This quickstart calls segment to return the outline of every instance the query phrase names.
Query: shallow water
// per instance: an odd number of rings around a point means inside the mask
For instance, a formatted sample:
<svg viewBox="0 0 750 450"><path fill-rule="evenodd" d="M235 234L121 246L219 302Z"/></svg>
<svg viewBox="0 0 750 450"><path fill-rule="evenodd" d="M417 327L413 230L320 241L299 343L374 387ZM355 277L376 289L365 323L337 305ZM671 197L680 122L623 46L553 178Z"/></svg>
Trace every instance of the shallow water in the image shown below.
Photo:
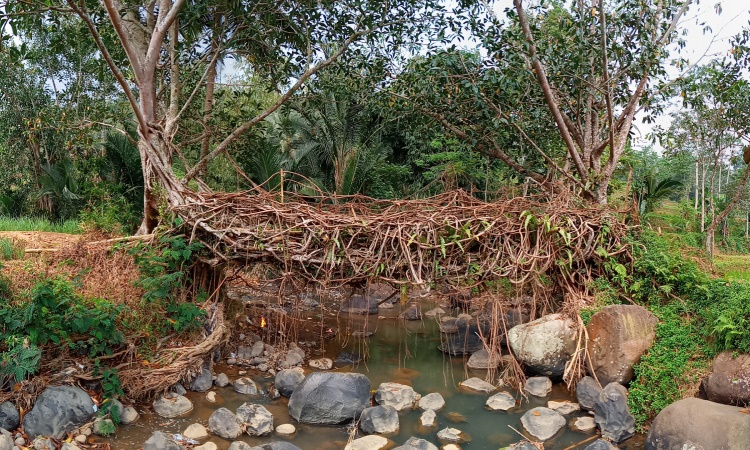
<svg viewBox="0 0 750 450"><path fill-rule="evenodd" d="M340 318L340 329L348 328L373 330L374 335L366 339L350 339L346 342L335 341L326 343L325 355L333 359L342 350L355 351L367 355L367 361L356 366L333 370L360 372L369 377L373 391L382 382L397 382L410 385L422 395L437 391L445 397L446 405L438 414L438 427L427 431L419 429L418 423L422 410L400 412L400 434L388 437L400 445L411 436L417 436L439 445L436 435L438 431L448 426L460 429L471 436L471 442L460 445L464 449L480 450L501 448L523 439L511 427L523 432L520 419L524 412L536 406L546 406L548 400L576 400L562 385L556 384L548 398L543 399L519 397L519 406L512 412L492 411L485 409L485 401L492 394L473 394L457 389L458 382L472 376L485 377L486 371L465 370L464 358L444 356L437 348L440 338L436 320L426 318L421 322L403 322L394 317L398 312L394 310L383 313L389 318ZM313 426L296 423L287 413L287 399L270 400L267 396L248 396L236 393L230 387L213 389L217 394L217 403L207 402L204 393L189 392L186 396L194 403L194 410L188 415L175 419L166 419L156 416L150 409L138 408L142 417L136 424L119 427L116 437L104 440L110 443L113 450L128 450L140 448L154 430L160 430L170 434L181 433L190 424L198 422L206 426L210 415L216 408L225 407L234 411L244 402L263 404L274 416L274 426L292 422L298 429L293 437L254 437L244 436L239 439L253 445L279 440L288 440L304 450L343 449L349 437L347 426ZM593 435L567 430L545 444L546 450L584 448ZM273 377L249 370L246 376L252 376L266 392L271 385ZM238 378L239 367L216 365L214 373L225 372L231 380ZM222 450L226 450L231 443L212 435L210 439ZM621 447L632 449L641 448L640 439L636 437ZM586 413L581 412L566 416L567 422ZM466 422L455 422L462 415Z"/></svg>

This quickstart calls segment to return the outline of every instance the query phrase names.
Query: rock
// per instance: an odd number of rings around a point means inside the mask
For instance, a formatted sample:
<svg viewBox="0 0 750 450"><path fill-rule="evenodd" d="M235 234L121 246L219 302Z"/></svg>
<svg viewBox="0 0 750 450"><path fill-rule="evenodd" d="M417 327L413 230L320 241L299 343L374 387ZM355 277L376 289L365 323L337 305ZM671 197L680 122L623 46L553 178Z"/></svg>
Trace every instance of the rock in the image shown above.
<svg viewBox="0 0 750 450"><path fill-rule="evenodd" d="M206 395L206 400L212 403L214 403L217 401L216 398L216 392L212 391L208 391Z"/></svg>
<svg viewBox="0 0 750 450"><path fill-rule="evenodd" d="M576 348L577 331L576 330L576 323L560 314L552 314L528 323L515 326L508 331L508 342L516 357L529 369L539 374L557 378L562 377L565 366Z"/></svg>
<svg viewBox="0 0 750 450"><path fill-rule="evenodd" d="M411 436L404 444L391 450L438 450L438 448L433 444L423 439L412 437Z"/></svg>
<svg viewBox="0 0 750 450"><path fill-rule="evenodd" d="M566 424L564 417L557 412L548 408L540 407L536 407L526 412L521 419L522 424L526 431L535 438L540 440L545 441L556 435Z"/></svg>
<svg viewBox="0 0 750 450"><path fill-rule="evenodd" d="M458 412L452 411L444 414L445 417L450 421L454 423L464 423L468 422L468 421L464 415Z"/></svg>
<svg viewBox="0 0 750 450"><path fill-rule="evenodd" d="M489 383L477 377L472 377L460 383L460 387L475 391L487 393L494 391L496 387Z"/></svg>
<svg viewBox="0 0 750 450"><path fill-rule="evenodd" d="M505 450L539 450L537 449L539 448L532 444L528 441L524 441L512 444L504 449Z"/></svg>
<svg viewBox="0 0 750 450"><path fill-rule="evenodd" d="M407 309L399 315L399 318L410 321L421 320L422 316L420 308L416 305L412 305Z"/></svg>
<svg viewBox="0 0 750 450"><path fill-rule="evenodd" d="M351 336L357 338L368 338L374 335L374 333L370 331L362 330L358 330L353 332L352 332Z"/></svg>
<svg viewBox="0 0 750 450"><path fill-rule="evenodd" d="M261 436L269 434L273 431L273 416L263 405L245 403L237 409L236 414L237 420L244 425L247 434L251 436Z"/></svg>
<svg viewBox="0 0 750 450"><path fill-rule="evenodd" d="M627 402L627 392L626 388L618 383L610 383L603 389L603 399L595 404L594 409L595 414L594 418L596 423L600 429L602 437L611 441L618 443L633 436L634 434L635 422L634 418L631 414Z"/></svg>
<svg viewBox="0 0 750 450"><path fill-rule="evenodd" d="M65 431L77 428L88 422L94 414L94 403L87 393L78 387L68 386L47 387L38 398L33 408L23 417L23 428L27 435L32 439L38 436L48 436L58 439L64 435Z"/></svg>
<svg viewBox="0 0 750 450"><path fill-rule="evenodd" d="M659 413L652 423L644 445L645 450L699 449L747 449L750 442L750 415L742 412L742 408L712 402L695 398L688 398L677 401L668 406Z"/></svg>
<svg viewBox="0 0 750 450"><path fill-rule="evenodd" d="M446 313L442 308L438 307L434 308L434 309L424 312L423 315L430 318L435 317L442 315Z"/></svg>
<svg viewBox="0 0 750 450"><path fill-rule="evenodd" d="M22 437L20 436L16 438L14 442L16 446L20 446L19 447L27 445L26 444L26 440ZM83 436L85 441L86 436Z"/></svg>
<svg viewBox="0 0 750 450"><path fill-rule="evenodd" d="M301 450L300 448L288 442L282 441L273 442L259 445L260 446L252 446L252 447L247 444L240 442L236 442L231 445L228 450ZM241 444L245 446L232 447L236 444Z"/></svg>
<svg viewBox="0 0 750 450"><path fill-rule="evenodd" d="M333 363L339 367L346 365L356 365L364 360L363 356L358 353L354 352L341 352Z"/></svg>
<svg viewBox="0 0 750 450"><path fill-rule="evenodd" d="M419 408L423 410L433 410L437 411L441 409L445 406L445 401L442 395L438 393L430 393L420 398L418 404Z"/></svg>
<svg viewBox="0 0 750 450"><path fill-rule="evenodd" d="M471 369L494 369L498 367L500 362L500 355L493 352L491 356L489 352L485 349L481 349L476 352L472 353L467 363L467 367Z"/></svg>
<svg viewBox="0 0 750 450"><path fill-rule="evenodd" d="M461 450L461 449L458 445L454 444L448 444L444 446L443 445L442 450Z"/></svg>
<svg viewBox="0 0 750 450"><path fill-rule="evenodd" d="M198 423L195 423L188 426L182 433L185 438L196 440L200 440L204 439L208 437L208 432L206 428L202 425Z"/></svg>
<svg viewBox="0 0 750 450"><path fill-rule="evenodd" d="M160 398L153 403L153 408L156 414L165 418L174 418L192 411L193 405L191 401L182 395L175 395L177 396L167 398L163 397Z"/></svg>
<svg viewBox="0 0 750 450"><path fill-rule="evenodd" d="M208 429L214 434L225 439L232 440L240 436L242 432L241 424L236 415L229 410L222 407L213 412L209 418L208 423Z"/></svg>
<svg viewBox="0 0 750 450"><path fill-rule="evenodd" d="M383 449L387 447L389 443L388 439L381 436L371 435L373 436L367 436L354 440L345 446L345 450L379 450Z"/></svg>
<svg viewBox="0 0 750 450"><path fill-rule="evenodd" d="M275 430L277 434L282 435L292 435L296 433L296 428L294 425L290 424L284 424L277 426Z"/></svg>
<svg viewBox="0 0 750 450"><path fill-rule="evenodd" d="M454 428L448 427L438 432L437 435L438 439L445 442L465 442L466 438L461 430Z"/></svg>
<svg viewBox="0 0 750 450"><path fill-rule="evenodd" d="M78 446L72 443L64 443L63 443L61 448L60 446L60 450L82 450ZM1 450L3 448L1 447L0 447Z"/></svg>
<svg viewBox="0 0 750 450"><path fill-rule="evenodd" d="M124 408L120 414L120 420L122 424L126 425L131 424L135 422L141 417L135 408L130 406Z"/></svg>
<svg viewBox="0 0 750 450"><path fill-rule="evenodd" d="M212 387L213 383L213 377L212 373L210 369L204 366L200 375L193 379L190 387L191 391L202 392L208 391Z"/></svg>
<svg viewBox="0 0 750 450"><path fill-rule="evenodd" d="M261 341L256 341L253 345L248 354L246 352L243 358L243 352L238 351L238 356L242 359L250 359L262 356L265 350L265 344Z"/></svg>
<svg viewBox="0 0 750 450"><path fill-rule="evenodd" d="M13 450L15 443L12 437L5 435L1 435L0 438L0 450Z"/></svg>
<svg viewBox="0 0 750 450"><path fill-rule="evenodd" d="M545 397L551 392L552 388L552 381L547 377L532 377L528 378L524 387L524 391L530 395L538 397Z"/></svg>
<svg viewBox="0 0 750 450"><path fill-rule="evenodd" d="M218 448L216 444L212 442L206 442L208 443L194 447L193 450L218 450Z"/></svg>
<svg viewBox="0 0 750 450"><path fill-rule="evenodd" d="M188 392L186 390L181 383L177 383L170 388L170 392L179 395L184 395Z"/></svg>
<svg viewBox="0 0 750 450"><path fill-rule="evenodd" d="M592 376L586 376L577 383L576 392L576 396L579 404L582 409L590 411L594 409L594 405L603 399L603 389Z"/></svg>
<svg viewBox="0 0 750 450"><path fill-rule="evenodd" d="M309 366L320 370L330 370L333 366L333 362L331 359L327 358L319 358L321 359L317 359L309 361Z"/></svg>
<svg viewBox="0 0 750 450"><path fill-rule="evenodd" d="M93 434L100 436L109 436L115 434L116 430L114 422L110 419L104 419L102 420L98 420L94 422L93 427Z"/></svg>
<svg viewBox="0 0 750 450"><path fill-rule="evenodd" d="M365 297L361 295L354 295L344 301L341 307L341 312L353 314L357 314L370 315L378 313L378 302L377 298L370 296Z"/></svg>
<svg viewBox="0 0 750 450"><path fill-rule="evenodd" d="M338 424L352 420L356 420L364 409L369 406L370 396L370 383L368 378L362 374L348 373L316 372L307 376L297 387L291 395L288 406L290 415L299 422L317 424Z"/></svg>
<svg viewBox="0 0 750 450"><path fill-rule="evenodd" d="M516 401L513 396L506 392L501 392L494 395L487 399L486 406L493 410L497 410L508 411L516 406Z"/></svg>
<svg viewBox="0 0 750 450"><path fill-rule="evenodd" d="M20 422L20 418L19 413L17 409L13 403L9 402L0 403L0 428L7 430L14 430L19 427Z"/></svg>
<svg viewBox="0 0 750 450"><path fill-rule="evenodd" d="M34 450L54 450L56 447L55 443L49 438L38 437L32 442L32 446Z"/></svg>
<svg viewBox="0 0 750 450"><path fill-rule="evenodd" d="M607 441L602 439L598 439L592 443L587 446L584 450L618 450L618 447Z"/></svg>
<svg viewBox="0 0 750 450"><path fill-rule="evenodd" d="M278 372L275 377L275 386L281 395L286 397L290 397L292 393L297 386L305 377L303 369L296 367L298 368L285 369Z"/></svg>
<svg viewBox="0 0 750 450"><path fill-rule="evenodd" d="M385 405L378 406L363 409L359 422L359 427L364 433L371 434L397 434L399 430L399 419L397 410L393 406Z"/></svg>
<svg viewBox="0 0 750 450"><path fill-rule="evenodd" d="M224 373L220 373L217 377L214 383L217 387L226 387L230 382L228 376Z"/></svg>
<svg viewBox="0 0 750 450"><path fill-rule="evenodd" d="M253 380L247 377L243 377L234 381L232 384L234 391L235 391L241 394L252 395L258 395L258 390L257 386Z"/></svg>
<svg viewBox="0 0 750 450"><path fill-rule="evenodd" d="M298 348L294 348L289 350L286 354L284 361L281 363L281 367L285 369L290 368L303 363L305 356L304 351Z"/></svg>
<svg viewBox="0 0 750 450"><path fill-rule="evenodd" d="M568 415L581 410L579 403L577 403L566 401L559 402L555 401L548 401L548 408L558 412L563 415Z"/></svg>
<svg viewBox="0 0 750 450"><path fill-rule="evenodd" d="M721 352L713 362L712 372L701 383L701 394L708 400L719 403L738 406L750 405L750 354L740 354L733 358L733 352Z"/></svg>
<svg viewBox="0 0 750 450"><path fill-rule="evenodd" d="M590 416L586 416L582 417L574 418L571 423L571 427L574 431L587 432L591 432L595 430L596 426L594 418Z"/></svg>
<svg viewBox="0 0 750 450"><path fill-rule="evenodd" d="M614 382L625 384L629 383L634 377L633 367L654 341L658 320L655 315L643 307L636 305L611 305L603 308L592 316L587 327L589 338L587 346L593 372L597 375L598 380L604 385Z"/></svg>
<svg viewBox="0 0 750 450"><path fill-rule="evenodd" d="M442 352L455 356L471 354L484 348L484 344L480 337L490 335L490 326L488 322L481 320L479 321L475 318L469 315L462 314L459 318L453 320L453 324L449 321L441 323L441 331L448 330L455 331L442 337L443 341L439 347Z"/></svg>
<svg viewBox="0 0 750 450"><path fill-rule="evenodd" d="M143 450L182 450L182 447L178 444L168 435L160 431L155 431L147 441L143 444Z"/></svg>
<svg viewBox="0 0 750 450"><path fill-rule="evenodd" d="M388 405L394 407L398 412L406 409L411 409L414 405L416 401L420 399L420 396L409 386L397 383L381 383L378 388L374 396L374 401L381 405Z"/></svg>
<svg viewBox="0 0 750 450"><path fill-rule="evenodd" d="M421 426L429 428L430 427L437 426L437 423L435 410L429 409L422 414L420 418L420 422Z"/></svg>

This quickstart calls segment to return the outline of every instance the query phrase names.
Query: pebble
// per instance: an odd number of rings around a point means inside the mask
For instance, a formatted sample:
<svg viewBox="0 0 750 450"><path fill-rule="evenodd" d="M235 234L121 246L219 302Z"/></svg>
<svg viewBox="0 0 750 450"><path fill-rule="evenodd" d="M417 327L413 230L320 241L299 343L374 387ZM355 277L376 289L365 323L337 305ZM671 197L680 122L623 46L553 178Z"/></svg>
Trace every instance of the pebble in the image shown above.
<svg viewBox="0 0 750 450"><path fill-rule="evenodd" d="M214 382L216 386L221 387L226 387L229 383L230 381L227 375L223 373L220 373Z"/></svg>
<svg viewBox="0 0 750 450"><path fill-rule="evenodd" d="M204 444L193 448L193 450L217 450L218 448L216 444L212 442L208 442Z"/></svg>
<svg viewBox="0 0 750 450"><path fill-rule="evenodd" d="M457 429L448 427L438 432L437 435L438 439L445 441L459 442L463 440L462 431Z"/></svg>
<svg viewBox="0 0 750 450"><path fill-rule="evenodd" d="M317 359L309 361L309 366L320 370L330 370L333 366L333 362L331 359L327 358L319 358L321 359Z"/></svg>
<svg viewBox="0 0 750 450"><path fill-rule="evenodd" d="M462 448L455 444L449 444L442 447L442 450L462 450L460 449Z"/></svg>
<svg viewBox="0 0 750 450"><path fill-rule="evenodd" d="M206 394L206 398L208 402L215 403L216 401L216 392L212 391L210 391Z"/></svg>
<svg viewBox="0 0 750 450"><path fill-rule="evenodd" d="M236 365L237 361L236 358L230 358L226 361L228 365Z"/></svg>
<svg viewBox="0 0 750 450"><path fill-rule="evenodd" d="M248 372L246 371L242 370L238 372L239 376L240 374L241 376L246 374Z"/></svg>
<svg viewBox="0 0 750 450"><path fill-rule="evenodd" d="M208 437L208 432L204 426L198 423L195 423L188 426L183 432L183 436L189 439L199 440L204 439Z"/></svg>
<svg viewBox="0 0 750 450"><path fill-rule="evenodd" d="M576 431L586 432L590 432L596 429L595 418L586 416L584 417L579 417L573 420L572 425L571 423L571 428Z"/></svg>
<svg viewBox="0 0 750 450"><path fill-rule="evenodd" d="M577 403L566 401L559 402L557 401L548 401L548 408L556 411L561 414L566 415L571 414L575 412L580 411L580 405Z"/></svg>
<svg viewBox="0 0 750 450"><path fill-rule="evenodd" d="M294 425L290 424L286 423L288 424L284 424L277 426L275 430L277 434L282 435L293 435L296 431L296 429Z"/></svg>
<svg viewBox="0 0 750 450"><path fill-rule="evenodd" d="M15 445L21 447L21 446L25 446L26 442L24 438L22 437L17 437L15 440Z"/></svg>
<svg viewBox="0 0 750 450"><path fill-rule="evenodd" d="M87 436L83 435L84 434L80 434L75 437L75 441L82 444L85 444L87 440ZM17 439L16 444L18 445L22 445L24 444L19 444ZM23 440L22 437L21 440Z"/></svg>
<svg viewBox="0 0 750 450"><path fill-rule="evenodd" d="M420 418L420 422L423 427L432 427L437 425L436 420L436 415L435 411L430 409L425 411Z"/></svg>
<svg viewBox="0 0 750 450"><path fill-rule="evenodd" d="M82 434L86 436L90 436L93 432L93 431L90 427L86 427L81 431L81 435Z"/></svg>
<svg viewBox="0 0 750 450"><path fill-rule="evenodd" d="M460 386L467 389L475 391L488 393L493 391L497 388L491 384L477 377L473 377L464 381L460 383Z"/></svg>

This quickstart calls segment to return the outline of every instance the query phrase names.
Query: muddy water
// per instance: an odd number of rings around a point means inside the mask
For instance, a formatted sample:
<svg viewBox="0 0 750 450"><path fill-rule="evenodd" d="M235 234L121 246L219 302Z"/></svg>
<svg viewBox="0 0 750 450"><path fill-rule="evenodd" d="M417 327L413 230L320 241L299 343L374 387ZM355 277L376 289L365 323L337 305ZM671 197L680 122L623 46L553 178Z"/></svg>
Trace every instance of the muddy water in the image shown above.
<svg viewBox="0 0 750 450"><path fill-rule="evenodd" d="M484 406L488 395L464 392L457 389L457 384L468 377L477 376L484 378L486 372L466 370L464 357L446 357L436 347L441 343L435 319L426 319L422 322L402 322L394 317L397 311L388 311L386 319L368 318L340 319L340 329L365 329L375 333L368 339L335 340L326 344L325 355L333 359L342 350L367 354L367 360L355 367L339 368L334 370L359 372L368 376L373 390L382 382L397 382L410 385L422 395L437 391L445 397L446 407L438 413L438 427L429 431L420 430L418 424L421 410L400 412L400 434L389 437L399 445L412 436L419 436L440 446L435 433L448 426L457 428L471 435L472 441L462 445L462 449L498 449L522 439L511 427L522 432L520 419L524 412L536 406L546 406L547 400L575 400L562 385L556 385L548 399L522 398L516 412L488 411ZM190 392L186 395L194 404L194 410L188 415L175 419L166 419L156 416L147 408L138 408L142 416L134 425L119 427L116 437L107 440L113 450L139 449L153 431L158 430L171 434L181 433L189 425L197 422L207 426L208 418L216 408L225 407L233 411L244 402L263 404L274 416L274 426L292 422L298 429L293 437L254 437L244 436L240 439L252 445L278 440L288 440L304 450L343 449L349 436L347 426L313 426L296 423L287 413L287 399L270 400L267 396L247 396L235 393L230 387L214 389L217 394L217 403L207 402L205 394ZM545 444L546 450L582 448L589 444L575 445L593 436L568 430ZM274 377L250 370L247 374L253 377L266 392L271 385ZM214 373L224 372L232 379L239 377L238 367L217 365ZM226 450L231 443L212 435L210 439L221 450ZM641 447L637 437L622 448L635 449ZM565 417L569 420L585 414L578 413Z"/></svg>

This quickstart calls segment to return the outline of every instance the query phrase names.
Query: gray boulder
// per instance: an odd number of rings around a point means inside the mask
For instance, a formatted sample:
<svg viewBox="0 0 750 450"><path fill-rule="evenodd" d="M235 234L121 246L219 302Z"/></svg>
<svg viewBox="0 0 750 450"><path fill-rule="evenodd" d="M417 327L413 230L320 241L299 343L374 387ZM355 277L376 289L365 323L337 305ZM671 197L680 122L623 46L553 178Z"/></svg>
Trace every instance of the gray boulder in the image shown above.
<svg viewBox="0 0 750 450"><path fill-rule="evenodd" d="M618 447L607 441L602 439L598 439L583 449L586 450L618 450Z"/></svg>
<svg viewBox="0 0 750 450"><path fill-rule="evenodd" d="M19 413L17 409L13 403L9 402L0 403L0 428L7 430L14 430L19 427L20 422L20 418Z"/></svg>
<svg viewBox="0 0 750 450"><path fill-rule="evenodd" d="M634 418L631 414L627 402L627 392L626 388L618 383L610 383L604 389L602 399L594 405L595 421L600 428L602 437L611 441L618 443L633 436L635 431L635 422Z"/></svg>
<svg viewBox="0 0 750 450"><path fill-rule="evenodd" d="M502 357L498 354L493 352L491 355L486 349L482 349L473 353L472 353L467 363L467 367L471 369L496 369L499 365Z"/></svg>
<svg viewBox="0 0 750 450"><path fill-rule="evenodd" d="M365 375L352 373L315 372L307 376L297 387L291 395L288 406L289 414L299 422L317 424L338 424L357 419L365 408L369 406L370 396L370 381Z"/></svg>
<svg viewBox="0 0 750 450"><path fill-rule="evenodd" d="M438 450L438 447L431 443L423 439L411 437L402 445L395 448L391 450Z"/></svg>
<svg viewBox="0 0 750 450"><path fill-rule="evenodd" d="M241 424L236 415L226 408L219 408L210 415L208 422L208 429L214 434L225 439L232 440L240 436L242 432Z"/></svg>
<svg viewBox="0 0 750 450"><path fill-rule="evenodd" d="M714 361L711 374L703 380L701 387L702 396L709 400L714 402L738 406L750 405L750 354L741 354L734 357L733 352L721 352Z"/></svg>
<svg viewBox="0 0 750 450"><path fill-rule="evenodd" d="M76 428L88 422L94 414L94 403L87 393L78 387L68 386L54 386L44 390L29 413L24 416L23 427L27 435L32 439L38 436L48 436L58 439L64 436L65 431Z"/></svg>
<svg viewBox="0 0 750 450"><path fill-rule="evenodd" d="M204 366L201 373L197 377L193 379L190 387L191 391L202 392L208 391L212 387L213 383L213 377L212 373L210 369Z"/></svg>
<svg viewBox="0 0 750 450"><path fill-rule="evenodd" d="M260 405L244 403L237 409L236 414L237 419L245 426L246 433L251 436L261 436L269 434L273 431L273 415L264 407Z"/></svg>
<svg viewBox="0 0 750 450"><path fill-rule="evenodd" d="M421 398L411 387L403 384L387 382L380 384L374 396L374 401L381 405L388 405L393 406L396 410L401 411L407 409L411 409L415 403Z"/></svg>
<svg viewBox="0 0 750 450"><path fill-rule="evenodd" d="M143 444L143 450L182 450L182 447L178 444L168 435L160 431L155 431L147 441Z"/></svg>
<svg viewBox="0 0 750 450"><path fill-rule="evenodd" d="M487 407L492 410L497 410L508 411L516 406L516 400L512 395L507 392L501 392L488 398L486 402Z"/></svg>
<svg viewBox="0 0 750 450"><path fill-rule="evenodd" d="M556 435L566 424L565 418L560 414L548 408L542 407L536 407L526 412L521 419L521 423L526 431L535 438L544 441L549 439Z"/></svg>
<svg viewBox="0 0 750 450"><path fill-rule="evenodd" d="M577 337L576 324L570 319L560 314L552 314L528 323L517 325L508 331L508 342L516 357L527 367L534 372L543 375L557 378L562 377L566 365L576 348Z"/></svg>
<svg viewBox="0 0 750 450"><path fill-rule="evenodd" d="M552 381L547 377L529 377L524 386L524 391L530 395L537 397L545 397L551 392L552 388Z"/></svg>
<svg viewBox="0 0 750 450"><path fill-rule="evenodd" d="M294 368L290 369L284 369L278 372L275 377L275 386L281 395L286 397L290 397L296 387L301 383L305 376L302 368Z"/></svg>
<svg viewBox="0 0 750 450"><path fill-rule="evenodd" d="M443 397L440 393L430 393L420 398L418 402L418 406L423 410L434 410L436 411L442 409L445 405L445 401Z"/></svg>
<svg viewBox="0 0 750 450"><path fill-rule="evenodd" d="M214 382L217 387L226 387L230 382L228 376L224 373L220 373Z"/></svg>
<svg viewBox="0 0 750 450"><path fill-rule="evenodd" d="M396 434L399 430L399 419L397 411L393 406L378 406L367 408L362 412L360 419L360 428L364 433L371 434Z"/></svg>
<svg viewBox="0 0 750 450"><path fill-rule="evenodd" d="M582 409L587 410L593 410L595 404L603 399L603 389L592 376L586 376L577 383L576 391L576 395L578 402Z"/></svg>
<svg viewBox="0 0 750 450"><path fill-rule="evenodd" d="M182 395L170 394L170 397L162 397L156 400L152 405L155 412L158 415L165 418L174 418L192 411L193 405L191 401Z"/></svg>
<svg viewBox="0 0 750 450"><path fill-rule="evenodd" d="M251 395L258 395L258 390L257 386L253 380L247 377L243 377L236 380L232 383L233 389L237 392L242 394Z"/></svg>
<svg viewBox="0 0 750 450"><path fill-rule="evenodd" d="M678 401L668 406L659 413L652 423L644 445L645 450L680 450L685 449L708 450L718 449L735 450L748 449L750 444L750 415L742 412L742 408L712 402L695 398L686 398Z"/></svg>
<svg viewBox="0 0 750 450"><path fill-rule="evenodd" d="M378 313L378 299L374 297L370 296L365 297L361 295L354 295L344 301L341 307L341 312L353 314L373 315Z"/></svg>

